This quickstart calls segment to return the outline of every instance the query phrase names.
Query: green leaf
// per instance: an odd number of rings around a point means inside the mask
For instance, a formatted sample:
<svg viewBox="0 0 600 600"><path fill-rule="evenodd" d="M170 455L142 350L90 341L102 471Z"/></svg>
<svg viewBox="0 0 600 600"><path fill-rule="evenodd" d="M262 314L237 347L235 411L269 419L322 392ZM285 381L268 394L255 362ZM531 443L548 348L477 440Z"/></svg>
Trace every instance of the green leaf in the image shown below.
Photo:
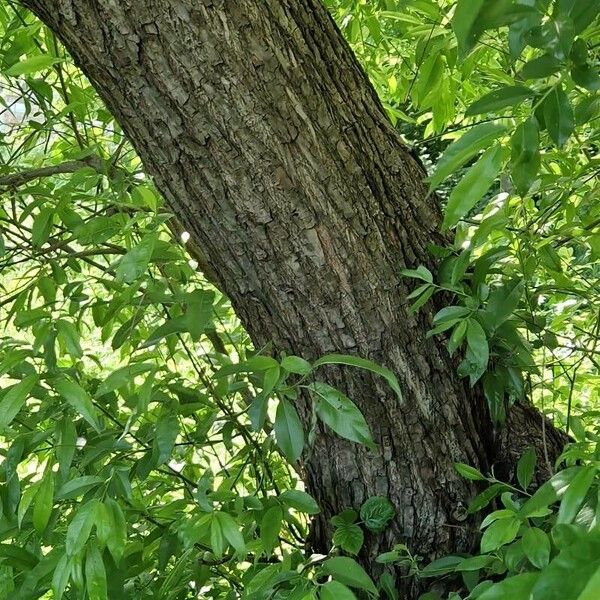
<svg viewBox="0 0 600 600"><path fill-rule="evenodd" d="M480 13L485 4L484 0L458 0L452 20L452 27L456 36L458 44L459 57L464 58L476 43L482 32L476 25L478 21Z"/></svg>
<svg viewBox="0 0 600 600"><path fill-rule="evenodd" d="M81 496L90 490L95 488L104 483L104 479L95 475L84 475L81 477L77 477L66 482L56 493L56 500L72 500Z"/></svg>
<svg viewBox="0 0 600 600"><path fill-rule="evenodd" d="M54 498L54 473L48 468L42 479L36 495L34 502L32 519L34 527L38 534L42 535L49 521L52 510Z"/></svg>
<svg viewBox="0 0 600 600"><path fill-rule="evenodd" d="M463 477L470 480L477 481L485 481L486 478L480 471L473 467L463 463L455 463L454 467L459 474Z"/></svg>
<svg viewBox="0 0 600 600"><path fill-rule="evenodd" d="M319 588L319 600L356 600L356 597L350 589L338 581L330 581Z"/></svg>
<svg viewBox="0 0 600 600"><path fill-rule="evenodd" d="M469 170L453 190L449 198L444 217L443 228L447 229L453 226L463 217L478 203L494 182L501 168L503 157L502 147L494 146L486 151Z"/></svg>
<svg viewBox="0 0 600 600"><path fill-rule="evenodd" d="M519 73L522 78L527 80L532 79L539 79L547 77L561 70L562 66L562 62L553 56L546 54L527 62Z"/></svg>
<svg viewBox="0 0 600 600"><path fill-rule="evenodd" d="M511 140L511 176L517 190L522 196L526 195L537 177L541 162L541 158L539 148L539 132L536 120L532 117L518 126Z"/></svg>
<svg viewBox="0 0 600 600"><path fill-rule="evenodd" d="M19 383L11 386L5 394L0 402L0 433L8 427L24 405L29 394L37 383L38 379L38 375L29 375Z"/></svg>
<svg viewBox="0 0 600 600"><path fill-rule="evenodd" d="M369 446L374 446L370 430L361 412L353 402L335 388L321 382L315 382L308 387L317 396L316 403L316 413L323 422L341 437Z"/></svg>
<svg viewBox="0 0 600 600"><path fill-rule="evenodd" d="M63 554L55 568L52 580L52 588L55 600L61 600L70 578L71 570L70 558L65 554Z"/></svg>
<svg viewBox="0 0 600 600"><path fill-rule="evenodd" d="M477 320L470 318L468 322L466 337L468 346L477 360L482 369L486 369L489 359L489 347L486 334L482 327Z"/></svg>
<svg viewBox="0 0 600 600"><path fill-rule="evenodd" d="M298 460L304 447L304 432L302 424L295 407L286 399L282 398L279 402L274 425L274 429L277 443L289 461L293 463Z"/></svg>
<svg viewBox="0 0 600 600"><path fill-rule="evenodd" d="M215 512L212 516L210 524L210 532L211 547L218 560L222 557L225 547L225 542L222 528L221 523Z"/></svg>
<svg viewBox="0 0 600 600"><path fill-rule="evenodd" d="M577 515L596 476L597 470L595 466L584 466L577 474L570 483L562 499L557 518L557 523L571 523Z"/></svg>
<svg viewBox="0 0 600 600"><path fill-rule="evenodd" d="M485 531L481 540L481 553L491 552L504 545L511 543L515 538L521 525L521 521L516 517L512 517L495 520Z"/></svg>
<svg viewBox="0 0 600 600"><path fill-rule="evenodd" d="M322 365L341 364L357 367L374 373L384 378L392 389L401 400L402 395L398 381L396 377L390 370L375 363L369 360L349 355L335 354L328 354L318 359L313 366L315 368Z"/></svg>
<svg viewBox="0 0 600 600"><path fill-rule="evenodd" d="M65 548L68 555L73 556L80 553L88 539L95 522L97 512L98 500L94 499L82 505L78 508L67 529Z"/></svg>
<svg viewBox="0 0 600 600"><path fill-rule="evenodd" d="M428 283L433 283L433 276L430 270L423 265L419 265L416 269L403 269L400 273L404 276L424 281Z"/></svg>
<svg viewBox="0 0 600 600"><path fill-rule="evenodd" d="M537 458L534 448L528 448L521 456L517 464L517 478L521 487L526 491L531 483L535 469Z"/></svg>
<svg viewBox="0 0 600 600"><path fill-rule="evenodd" d="M235 550L240 556L245 554L245 544L244 539L235 520L228 514L223 512L216 512L215 514L221 526L224 536L227 541Z"/></svg>
<svg viewBox="0 0 600 600"><path fill-rule="evenodd" d="M565 599L582 600L596 600L598 591L600 564L600 545L597 533L588 532L586 536L580 529L579 535L571 540L568 546L562 548L560 552L541 573L531 593L531 597L535 600L561 600Z"/></svg>
<svg viewBox="0 0 600 600"><path fill-rule="evenodd" d="M551 90L543 101L541 107L544 117L545 124L550 136L559 148L563 147L573 132L574 130L574 114L567 95L563 90L562 86L558 85Z"/></svg>
<svg viewBox="0 0 600 600"><path fill-rule="evenodd" d="M320 513L320 508L314 499L306 492L299 490L287 490L280 495L280 500L283 504L296 510L307 514L312 515Z"/></svg>
<svg viewBox="0 0 600 600"><path fill-rule="evenodd" d="M334 557L325 561L322 566L323 572L331 576L337 581L350 587L361 589L377 595L377 590L372 580L360 565L355 560L348 557Z"/></svg>
<svg viewBox="0 0 600 600"><path fill-rule="evenodd" d="M491 123L484 123L475 126L457 140L447 147L437 163L435 171L429 179L430 189L434 189L448 177L473 158L482 150L489 148L491 143L507 131L507 127L502 125Z"/></svg>
<svg viewBox="0 0 600 600"><path fill-rule="evenodd" d="M538 489L533 496L526 501L519 512L522 518L530 517L536 513L541 509L545 509L562 497L571 482L580 470L580 467L570 467L560 471Z"/></svg>
<svg viewBox="0 0 600 600"><path fill-rule="evenodd" d="M51 231L55 212L53 208L42 208L35 218L32 225L31 242L34 247L40 247L47 241Z"/></svg>
<svg viewBox="0 0 600 600"><path fill-rule="evenodd" d="M465 116L471 116L493 112L497 112L504 108L517 106L521 104L526 100L534 96L535 92L524 86L514 85L516 86L507 86L499 88L490 92L469 106L465 113Z"/></svg>
<svg viewBox="0 0 600 600"><path fill-rule="evenodd" d="M422 569L421 574L424 577L438 577L446 574L455 572L457 566L463 562L464 558L459 556L445 556L439 559L435 560L428 564Z"/></svg>
<svg viewBox="0 0 600 600"><path fill-rule="evenodd" d="M119 282L131 283L143 275L148 267L157 238L157 234L149 234L143 238L141 242L122 257L116 269L116 280Z"/></svg>
<svg viewBox="0 0 600 600"><path fill-rule="evenodd" d="M522 538L523 551L530 562L538 569L543 569L548 565L550 556L550 541L547 534L539 528L532 527L526 530Z"/></svg>
<svg viewBox="0 0 600 600"><path fill-rule="evenodd" d="M124 555L127 538L127 527L126 520L120 505L113 499L109 498L104 501L105 510L109 520L111 533L107 540L107 546L110 553L117 564Z"/></svg>
<svg viewBox="0 0 600 600"><path fill-rule="evenodd" d="M312 371L312 367L310 363L302 358L295 356L287 356L282 359L281 363L281 367L287 371L291 373L302 375L307 375Z"/></svg>
<svg viewBox="0 0 600 600"><path fill-rule="evenodd" d="M523 573L518 575L510 577L500 582L495 584L478 596L478 600L531 600L531 592L539 576L539 573Z"/></svg>
<svg viewBox="0 0 600 600"><path fill-rule="evenodd" d="M364 542L364 534L361 528L355 524L343 524L335 529L333 536L333 543L349 554L356 555L360 550Z"/></svg>
<svg viewBox="0 0 600 600"><path fill-rule="evenodd" d="M511 317L518 306L525 288L525 284L522 279L516 278L493 290L490 294L487 307L485 313L485 322L489 325L491 330L497 330L505 321Z"/></svg>
<svg viewBox="0 0 600 600"><path fill-rule="evenodd" d="M154 447L156 454L156 464L161 465L168 461L171 456L175 442L179 433L179 420L177 414L171 409L163 410L156 425L154 441Z"/></svg>
<svg viewBox="0 0 600 600"><path fill-rule="evenodd" d="M147 372L156 370L156 366L152 363L134 363L118 369L112 372L98 387L95 394L95 398L99 398L106 394L125 386L133 382L136 376Z"/></svg>
<svg viewBox="0 0 600 600"><path fill-rule="evenodd" d="M574 82L578 85L591 91L598 91L600 88L600 76L596 68L588 63L583 65L576 65L571 70L571 76Z"/></svg>
<svg viewBox="0 0 600 600"><path fill-rule="evenodd" d="M62 341L68 353L75 358L80 358L84 355L80 343L80 338L79 333L73 323L61 319L57 321L56 326L59 339Z"/></svg>
<svg viewBox="0 0 600 600"><path fill-rule="evenodd" d="M260 528L260 537L264 548L267 554L270 555L273 549L278 543L279 535L283 519L283 513L282 508L278 505L276 505L267 510L261 521Z"/></svg>
<svg viewBox="0 0 600 600"><path fill-rule="evenodd" d="M64 60L47 54L42 54L44 55L30 57L20 62L13 64L5 73L10 76L29 75L45 70L58 63L62 62Z"/></svg>
<svg viewBox="0 0 600 600"><path fill-rule="evenodd" d="M108 600L106 574L104 563L100 552L95 544L92 544L87 547L85 562L85 569L86 587L89 600Z"/></svg>
<svg viewBox="0 0 600 600"><path fill-rule="evenodd" d="M360 511L360 517L366 527L371 531L375 533L381 533L384 531L395 516L395 508L388 498L380 496L376 496L367 499L362 505Z"/></svg>
<svg viewBox="0 0 600 600"><path fill-rule="evenodd" d="M64 376L56 377L52 382L53 388L90 424L95 431L100 432L101 428L91 397L80 385L73 380Z"/></svg>

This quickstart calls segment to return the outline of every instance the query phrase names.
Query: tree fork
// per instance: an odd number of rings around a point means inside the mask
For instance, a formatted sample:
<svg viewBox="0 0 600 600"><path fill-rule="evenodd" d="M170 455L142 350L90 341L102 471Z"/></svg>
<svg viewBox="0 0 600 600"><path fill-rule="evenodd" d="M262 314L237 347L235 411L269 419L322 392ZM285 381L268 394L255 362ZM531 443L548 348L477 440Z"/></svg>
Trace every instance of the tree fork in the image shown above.
<svg viewBox="0 0 600 600"><path fill-rule="evenodd" d="M329 369L328 381L344 390L360 406L381 449L377 454L320 429L305 468L307 486L325 511L314 530L313 545L321 551L329 547L328 517L373 495L389 496L396 508L396 518L384 535L368 536L361 560L370 569L377 554L403 541L424 558L473 548L476 529L457 518L457 509L469 502L476 490L453 470L453 462L466 462L486 471L502 455L516 453L510 426L495 442L483 399L460 380L443 343L425 338L435 306L411 315L406 298L412 284L400 275L401 268L432 264L427 244L445 242L438 230L441 215L435 198L427 195L422 169L402 144L358 62L319 0L27 0L22 3L35 12L61 39L122 126L168 204L200 248L258 348L271 341L276 349L311 359L332 351L360 355L385 365L398 375L404 395L401 401L378 379L352 369ZM542 429L540 415L522 406L511 420L521 444ZM547 442L551 460L563 439L553 431Z"/></svg>

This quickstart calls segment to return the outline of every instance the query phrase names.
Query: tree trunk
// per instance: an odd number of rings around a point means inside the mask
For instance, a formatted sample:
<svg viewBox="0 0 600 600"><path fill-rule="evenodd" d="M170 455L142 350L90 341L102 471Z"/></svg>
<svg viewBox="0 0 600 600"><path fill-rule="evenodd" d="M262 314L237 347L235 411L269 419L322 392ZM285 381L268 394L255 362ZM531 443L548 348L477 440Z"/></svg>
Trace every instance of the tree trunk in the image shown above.
<svg viewBox="0 0 600 600"><path fill-rule="evenodd" d="M27 0L23 3L40 16L60 37L121 124L168 203L200 247L257 347L272 341L276 349L311 359L330 352L357 354L385 365L398 375L404 396L401 402L381 381L356 370L330 369L328 382L341 388L360 406L380 447L378 454L321 430L305 468L307 485L325 511L314 532L314 548L327 549L327 517L377 494L390 497L397 509L396 519L385 534L369 538L362 560L369 567L375 555L402 541L423 557L471 548L477 536L461 520L461 510L475 493L472 486L454 472L453 462L465 462L485 469L496 459L494 437L482 400L459 379L443 343L425 337L434 308L411 315L406 296L413 285L399 274L402 268L431 263L426 245L443 241L438 231L439 211L435 197L427 196L421 168L402 145L360 66L319 0ZM524 431L541 426L539 416L523 411Z"/></svg>

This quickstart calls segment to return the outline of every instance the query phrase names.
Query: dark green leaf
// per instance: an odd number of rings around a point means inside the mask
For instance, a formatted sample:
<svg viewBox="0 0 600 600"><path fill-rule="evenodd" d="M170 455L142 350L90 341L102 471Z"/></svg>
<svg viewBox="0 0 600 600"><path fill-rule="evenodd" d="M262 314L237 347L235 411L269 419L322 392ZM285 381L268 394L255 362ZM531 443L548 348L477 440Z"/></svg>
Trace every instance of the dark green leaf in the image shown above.
<svg viewBox="0 0 600 600"><path fill-rule="evenodd" d="M279 446L290 462L296 462L299 458L302 452L304 445L304 432L303 427L295 407L287 400L284 398L279 401L274 427L276 439Z"/></svg>
<svg viewBox="0 0 600 600"><path fill-rule="evenodd" d="M568 98L562 87L558 85L549 92L542 104L542 108L545 124L550 136L559 148L563 147L573 132L574 130L574 118L573 111Z"/></svg>
<svg viewBox="0 0 600 600"><path fill-rule="evenodd" d="M360 517L366 527L371 531L375 533L381 533L384 531L395 516L395 509L390 500L385 497L379 496L375 496L366 500L361 507L360 512Z"/></svg>
<svg viewBox="0 0 600 600"><path fill-rule="evenodd" d="M506 86L490 92L468 107L465 113L466 116L472 116L492 112L496 112L508 107L514 107L519 105L524 101L534 96L534 91L524 86Z"/></svg>

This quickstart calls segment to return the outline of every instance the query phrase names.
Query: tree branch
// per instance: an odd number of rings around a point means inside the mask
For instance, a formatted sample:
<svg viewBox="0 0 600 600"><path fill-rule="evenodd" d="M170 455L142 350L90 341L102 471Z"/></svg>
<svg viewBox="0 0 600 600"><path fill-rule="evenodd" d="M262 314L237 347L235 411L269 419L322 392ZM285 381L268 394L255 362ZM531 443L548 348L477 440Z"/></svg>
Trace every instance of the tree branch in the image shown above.
<svg viewBox="0 0 600 600"><path fill-rule="evenodd" d="M90 167L100 172L102 171L104 162L97 156L93 155L80 160L68 161L55 165L26 170L4 176L0 176L0 187L11 188L18 187L36 179L55 175L73 173L85 167Z"/></svg>

